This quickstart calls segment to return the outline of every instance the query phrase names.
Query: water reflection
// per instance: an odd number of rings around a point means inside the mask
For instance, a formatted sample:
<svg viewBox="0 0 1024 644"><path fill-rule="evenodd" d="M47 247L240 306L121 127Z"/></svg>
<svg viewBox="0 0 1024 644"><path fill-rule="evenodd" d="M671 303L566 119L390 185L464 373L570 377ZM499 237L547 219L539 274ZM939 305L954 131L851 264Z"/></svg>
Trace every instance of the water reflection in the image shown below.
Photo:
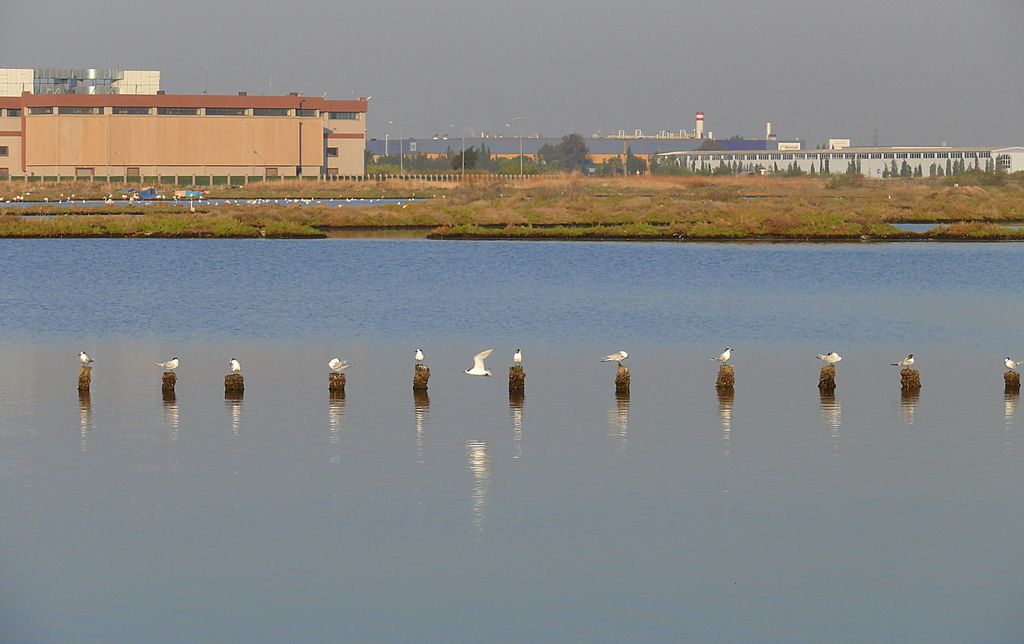
<svg viewBox="0 0 1024 644"><path fill-rule="evenodd" d="M87 444L87 434L93 427L91 403L91 393L87 390L83 390L79 392L80 422L80 447L83 452L86 448Z"/></svg>
<svg viewBox="0 0 1024 644"><path fill-rule="evenodd" d="M1004 407L1005 429L1008 432L1011 428L1012 422L1016 409L1017 404L1019 397L1019 391L1013 390L1015 391L1006 391L1004 394Z"/></svg>
<svg viewBox="0 0 1024 644"><path fill-rule="evenodd" d="M626 452L628 433L628 414L630 399L629 393L617 393L616 398L617 404L616 408L608 410L609 431L608 431L609 437L613 439L616 451L621 454Z"/></svg>
<svg viewBox="0 0 1024 644"><path fill-rule="evenodd" d="M471 496L473 505L472 510L472 519L473 525L477 532L482 532L485 518L491 483L491 457L487 440L468 440L466 444L466 453L469 467L474 477L472 492Z"/></svg>
<svg viewBox="0 0 1024 644"><path fill-rule="evenodd" d="M329 395L329 442L336 447L336 450L340 450L340 442L341 420L345 412L345 393L341 391L331 391ZM336 453L329 458L330 462L340 462L340 454Z"/></svg>
<svg viewBox="0 0 1024 644"><path fill-rule="evenodd" d="M179 409L176 400L175 392L172 388L171 390L163 390L162 395L165 422L171 427L170 436L171 440L177 440L179 436Z"/></svg>
<svg viewBox="0 0 1024 644"><path fill-rule="evenodd" d="M903 389L901 393L901 410L905 422L910 426L914 426L914 417L916 406L920 396L919 389Z"/></svg>
<svg viewBox="0 0 1024 644"><path fill-rule="evenodd" d="M722 430L722 438L724 449L723 453L727 456L730 452L731 426L731 420L734 398L734 392L732 388L719 388L718 393L719 407L718 412Z"/></svg>
<svg viewBox="0 0 1024 644"><path fill-rule="evenodd" d="M509 400L509 405L510 415L513 425L513 439L514 449L513 458L520 458L522 455L522 428L523 406L525 399L525 395L510 393Z"/></svg>
<svg viewBox="0 0 1024 644"><path fill-rule="evenodd" d="M242 408L243 393L239 391L227 391L225 394L225 405L229 408L231 416L231 429L234 434L238 435L240 430L240 420Z"/></svg>
<svg viewBox="0 0 1024 644"><path fill-rule="evenodd" d="M837 401L834 393L824 391L820 394L821 408L821 416L827 427L830 435L833 440L833 447L837 447L840 436L839 430L841 423L841 406Z"/></svg>
<svg viewBox="0 0 1024 644"><path fill-rule="evenodd" d="M429 412L430 401L429 396L426 390L417 390L413 389L414 401L414 415L416 436L417 456L417 462L421 464L424 462L423 448L424 430L424 424Z"/></svg>

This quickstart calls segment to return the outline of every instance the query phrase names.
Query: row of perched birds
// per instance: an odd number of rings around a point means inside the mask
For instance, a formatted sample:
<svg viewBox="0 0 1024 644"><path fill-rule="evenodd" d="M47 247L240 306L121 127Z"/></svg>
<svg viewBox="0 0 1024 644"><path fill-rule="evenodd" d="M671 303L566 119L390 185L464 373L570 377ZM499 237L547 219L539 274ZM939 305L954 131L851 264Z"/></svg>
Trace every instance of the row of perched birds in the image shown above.
<svg viewBox="0 0 1024 644"><path fill-rule="evenodd" d="M495 349L489 349L476 354L473 359L474 363L473 367L464 371L467 375L482 376L490 376L491 372L485 368L484 360L493 353ZM328 366L332 372L339 373L352 365L335 357L329 361ZM830 365L834 365L843 359L836 352L830 352L826 354L816 354L817 358ZM626 351L618 352L601 358L600 362L616 362L620 364L629 357ZM726 365L731 358L733 349L729 346L718 356L709 359ZM170 360L155 364L168 371L172 371L179 366L179 359L175 357ZM910 354L905 358L891 365L906 368L910 367L915 363L914 354ZM238 359L232 358L229 361L229 368L232 374L237 374L242 370ZM1008 370L1013 371L1024 361L1015 361L1006 356L1004 364ZM95 361L84 352L80 352L79 358L84 367ZM520 365L523 359L521 349L516 349L513 355L513 364ZM423 351L418 348L414 356L417 365L422 365L425 358Z"/></svg>

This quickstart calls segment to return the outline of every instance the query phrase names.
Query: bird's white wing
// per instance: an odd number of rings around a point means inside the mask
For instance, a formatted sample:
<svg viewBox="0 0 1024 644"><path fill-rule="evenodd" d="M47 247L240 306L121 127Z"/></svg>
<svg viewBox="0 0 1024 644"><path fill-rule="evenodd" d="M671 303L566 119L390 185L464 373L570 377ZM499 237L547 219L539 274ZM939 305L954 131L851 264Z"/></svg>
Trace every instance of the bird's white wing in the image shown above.
<svg viewBox="0 0 1024 644"><path fill-rule="evenodd" d="M474 369L483 370L485 369L484 363L484 359L493 353L495 349L489 349L479 353L474 356Z"/></svg>

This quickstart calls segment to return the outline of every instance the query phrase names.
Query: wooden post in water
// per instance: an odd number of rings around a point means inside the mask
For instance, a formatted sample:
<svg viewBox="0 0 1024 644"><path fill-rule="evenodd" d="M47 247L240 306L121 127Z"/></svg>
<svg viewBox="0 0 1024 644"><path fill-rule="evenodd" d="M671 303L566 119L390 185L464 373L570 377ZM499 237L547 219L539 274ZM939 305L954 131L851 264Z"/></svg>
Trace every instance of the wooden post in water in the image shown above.
<svg viewBox="0 0 1024 644"><path fill-rule="evenodd" d="M78 392L89 392L91 384L91 373L92 367L88 366L81 366L80 375L78 381Z"/></svg>
<svg viewBox="0 0 1024 644"><path fill-rule="evenodd" d="M724 364L720 366L716 384L716 388L720 390L727 389L733 389L735 382L734 368L730 365Z"/></svg>
<svg viewBox="0 0 1024 644"><path fill-rule="evenodd" d="M821 392L831 392L835 390L836 386L835 378L836 374L835 366L830 364L822 367L820 374L818 387Z"/></svg>
<svg viewBox="0 0 1024 644"><path fill-rule="evenodd" d="M903 391L910 391L919 390L921 387L920 375L918 371L910 368L905 368L900 371L901 379L901 387Z"/></svg>
<svg viewBox="0 0 1024 644"><path fill-rule="evenodd" d="M616 394L623 394L628 396L630 392L630 371L620 363L618 366L617 374L615 380L615 386Z"/></svg>
<svg viewBox="0 0 1024 644"><path fill-rule="evenodd" d="M1020 374L1015 371L1007 371L1004 375L1005 391L1008 393L1015 393L1020 391Z"/></svg>
<svg viewBox="0 0 1024 644"><path fill-rule="evenodd" d="M244 379L242 375L237 373L233 374L225 375L225 394L232 393L241 394L244 390Z"/></svg>
<svg viewBox="0 0 1024 644"><path fill-rule="evenodd" d="M516 364L518 365L511 366L509 372L509 392L510 396L517 395L523 395L525 391L525 372L521 364Z"/></svg>
<svg viewBox="0 0 1024 644"><path fill-rule="evenodd" d="M430 377L430 372L429 368L421 364L416 364L413 379L413 391L427 391L428 381Z"/></svg>
<svg viewBox="0 0 1024 644"><path fill-rule="evenodd" d="M329 375L329 391L332 393L339 393L343 396L345 392L345 387L347 379L345 374L340 372L331 372Z"/></svg>
<svg viewBox="0 0 1024 644"><path fill-rule="evenodd" d="M163 372L161 388L163 392L170 392L173 394L176 382L176 373L169 371Z"/></svg>

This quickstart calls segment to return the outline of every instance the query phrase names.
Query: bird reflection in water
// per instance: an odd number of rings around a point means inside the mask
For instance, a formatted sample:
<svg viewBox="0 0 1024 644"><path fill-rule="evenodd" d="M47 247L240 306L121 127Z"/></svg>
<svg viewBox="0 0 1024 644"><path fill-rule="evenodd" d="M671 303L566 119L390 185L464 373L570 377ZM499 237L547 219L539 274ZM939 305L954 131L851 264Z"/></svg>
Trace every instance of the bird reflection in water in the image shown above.
<svg viewBox="0 0 1024 644"><path fill-rule="evenodd" d="M91 404L91 395L89 391L79 391L80 413L80 448L83 452L87 446L87 433L93 428Z"/></svg>
<svg viewBox="0 0 1024 644"><path fill-rule="evenodd" d="M734 397L734 390L731 388L722 388L718 390L718 399L719 403L718 412L722 430L722 437L725 455L730 454L731 424L731 419Z"/></svg>
<svg viewBox="0 0 1024 644"><path fill-rule="evenodd" d="M473 525L477 532L482 532L486 513L486 508L490 491L492 472L492 463L488 444L486 440L468 440L466 444L466 452L468 464L474 478L472 493L472 519Z"/></svg>
<svg viewBox="0 0 1024 644"><path fill-rule="evenodd" d="M229 391L225 393L225 405L229 408L231 415L231 426L232 432L238 435L240 430L240 420L242 407L243 393L239 391Z"/></svg>
<svg viewBox="0 0 1024 644"><path fill-rule="evenodd" d="M839 429L841 422L841 406L837 401L834 393L822 392L820 395L822 417L829 430L830 435L838 445L839 433Z"/></svg>
<svg viewBox="0 0 1024 644"><path fill-rule="evenodd" d="M428 416L430 403L429 396L426 390L413 390L414 399L414 415L416 435L417 457L417 462L421 464L424 462L423 445L425 420Z"/></svg>
<svg viewBox="0 0 1024 644"><path fill-rule="evenodd" d="M337 448L335 449L340 449L340 442L341 419L344 414L346 405L344 392L340 391L331 391L329 395L329 442ZM336 453L329 458L330 462L340 462L340 455Z"/></svg>
<svg viewBox="0 0 1024 644"><path fill-rule="evenodd" d="M164 418L171 429L170 434L171 441L179 439L179 409L176 400L176 396L174 390L163 390L163 400Z"/></svg>
<svg viewBox="0 0 1024 644"><path fill-rule="evenodd" d="M910 426L914 426L915 410L920 396L919 389L904 389L901 393L901 402L900 400L901 411L905 422Z"/></svg>
<svg viewBox="0 0 1024 644"><path fill-rule="evenodd" d="M523 407L526 395L522 394L510 393L509 402L510 417L513 424L513 435L514 451L513 458L520 458L522 455L522 427Z"/></svg>
<svg viewBox="0 0 1024 644"><path fill-rule="evenodd" d="M626 452L628 433L628 414L630 401L630 397L628 393L616 393L616 400L617 403L616 408L608 410L609 432L609 437L615 441L616 449L620 454Z"/></svg>
<svg viewBox="0 0 1024 644"><path fill-rule="evenodd" d="M1005 428L1006 431L1010 431L1012 427L1012 422L1019 397L1019 390L1007 390L1004 394L1004 406Z"/></svg>

